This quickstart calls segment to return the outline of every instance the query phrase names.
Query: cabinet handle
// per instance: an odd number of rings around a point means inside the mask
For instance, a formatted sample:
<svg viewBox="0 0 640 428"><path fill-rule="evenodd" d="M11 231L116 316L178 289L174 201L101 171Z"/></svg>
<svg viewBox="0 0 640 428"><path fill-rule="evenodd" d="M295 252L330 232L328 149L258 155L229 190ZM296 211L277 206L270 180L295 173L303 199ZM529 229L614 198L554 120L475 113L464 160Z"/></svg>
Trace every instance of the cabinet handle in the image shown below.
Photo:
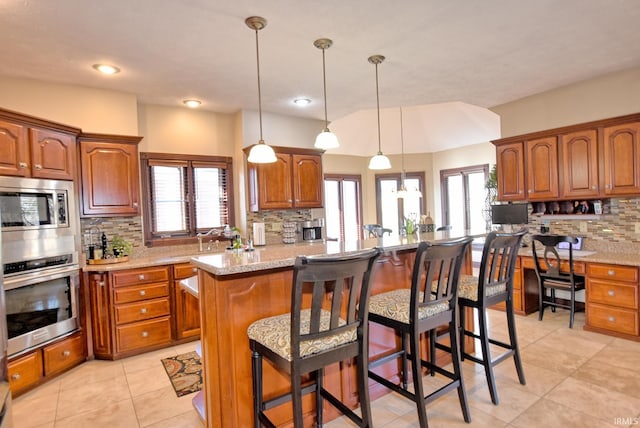
<svg viewBox="0 0 640 428"><path fill-rule="evenodd" d="M133 202L132 206L137 208L138 207L138 203L137 202Z"/></svg>
<svg viewBox="0 0 640 428"><path fill-rule="evenodd" d="M607 274L610 276L614 276L615 274L615 270L611 269L609 270L608 270Z"/></svg>
<svg viewBox="0 0 640 428"><path fill-rule="evenodd" d="M148 337L149 333L147 331L143 331L141 334L142 337L144 338Z"/></svg>
<svg viewBox="0 0 640 428"><path fill-rule="evenodd" d="M20 169L24 169L28 167L28 164L24 162L21 162L18 164Z"/></svg>
<svg viewBox="0 0 640 428"><path fill-rule="evenodd" d="M197 269L195 266L193 269L192 267L192 272L197 273Z"/></svg>
<svg viewBox="0 0 640 428"><path fill-rule="evenodd" d="M34 166L36 170L42 170L42 165L38 164L35 164Z"/></svg>
<svg viewBox="0 0 640 428"><path fill-rule="evenodd" d="M612 297L615 296L615 292L613 290L609 290L607 294Z"/></svg>
<svg viewBox="0 0 640 428"><path fill-rule="evenodd" d="M606 189L610 189L612 187L608 184L606 185L605 186Z"/></svg>
<svg viewBox="0 0 640 428"><path fill-rule="evenodd" d="M143 280L145 279L145 275L144 274L140 274L139 276L138 274L138 278L139 280Z"/></svg>
<svg viewBox="0 0 640 428"><path fill-rule="evenodd" d="M290 203L293 201L290 199L288 199L288 202Z"/></svg>
<svg viewBox="0 0 640 428"><path fill-rule="evenodd" d="M71 354L71 352L69 350L65 350L62 354L65 358L70 356Z"/></svg>
<svg viewBox="0 0 640 428"><path fill-rule="evenodd" d="M140 290L139 295L141 296L145 296L146 294L146 290Z"/></svg>
<svg viewBox="0 0 640 428"><path fill-rule="evenodd" d="M615 322L615 317L611 316L609 316L608 319L609 322Z"/></svg>
<svg viewBox="0 0 640 428"><path fill-rule="evenodd" d="M105 286L105 281L100 281L99 280L98 285L102 287Z"/></svg>
<svg viewBox="0 0 640 428"><path fill-rule="evenodd" d="M21 377L22 376L18 373L14 373L11 377L12 380L16 381L20 379Z"/></svg>
<svg viewBox="0 0 640 428"><path fill-rule="evenodd" d="M147 308L141 308L140 311L141 314L146 314L147 312Z"/></svg>

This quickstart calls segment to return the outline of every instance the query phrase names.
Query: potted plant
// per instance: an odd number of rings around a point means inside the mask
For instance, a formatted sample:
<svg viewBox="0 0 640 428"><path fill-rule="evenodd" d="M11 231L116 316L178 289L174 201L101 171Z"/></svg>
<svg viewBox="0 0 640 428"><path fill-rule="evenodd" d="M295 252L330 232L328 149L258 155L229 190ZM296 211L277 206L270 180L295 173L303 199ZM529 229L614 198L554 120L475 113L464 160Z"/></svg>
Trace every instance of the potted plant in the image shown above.
<svg viewBox="0 0 640 428"><path fill-rule="evenodd" d="M133 250L133 244L130 242L125 240L116 234L111 240L109 248L110 250L116 258L121 257L127 256L131 254Z"/></svg>

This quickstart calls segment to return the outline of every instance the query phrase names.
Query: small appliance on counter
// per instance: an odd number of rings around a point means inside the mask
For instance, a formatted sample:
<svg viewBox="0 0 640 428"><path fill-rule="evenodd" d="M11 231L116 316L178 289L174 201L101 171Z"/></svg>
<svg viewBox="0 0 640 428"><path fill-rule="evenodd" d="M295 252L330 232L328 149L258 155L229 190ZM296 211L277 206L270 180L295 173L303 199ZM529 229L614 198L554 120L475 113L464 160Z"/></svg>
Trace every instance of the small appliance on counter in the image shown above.
<svg viewBox="0 0 640 428"><path fill-rule="evenodd" d="M308 221L300 222L300 228L301 240L304 242L322 242L324 238L325 234L325 223L324 218L319 218L314 220Z"/></svg>
<svg viewBox="0 0 640 428"><path fill-rule="evenodd" d="M252 228L253 226L253 245L256 246L262 246L266 245L265 228L265 224L260 222L261 223L253 223Z"/></svg>

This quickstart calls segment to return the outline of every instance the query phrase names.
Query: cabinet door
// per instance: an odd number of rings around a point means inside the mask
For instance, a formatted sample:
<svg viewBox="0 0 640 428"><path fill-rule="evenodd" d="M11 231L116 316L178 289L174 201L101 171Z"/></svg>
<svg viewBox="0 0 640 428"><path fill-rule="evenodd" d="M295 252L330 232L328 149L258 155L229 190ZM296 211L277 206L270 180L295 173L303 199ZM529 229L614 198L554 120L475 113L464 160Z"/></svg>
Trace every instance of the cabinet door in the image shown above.
<svg viewBox="0 0 640 428"><path fill-rule="evenodd" d="M562 184L560 196L569 198L582 197L598 197L599 193L598 180L598 170L597 131L593 129L562 135L560 140L561 150L561 164Z"/></svg>
<svg viewBox="0 0 640 428"><path fill-rule="evenodd" d="M85 360L84 343L84 336L81 334L77 334L51 345L44 347L43 351L44 365L44 371L47 376L63 371L80 363Z"/></svg>
<svg viewBox="0 0 640 428"><path fill-rule="evenodd" d="M501 201L525 200L525 189L524 158L523 143L514 143L497 146L496 152L498 190L498 199Z"/></svg>
<svg viewBox="0 0 640 428"><path fill-rule="evenodd" d="M542 200L558 197L558 154L557 139L556 136L526 141L525 146L526 171L527 179L527 199L532 200Z"/></svg>
<svg viewBox="0 0 640 428"><path fill-rule="evenodd" d="M0 120L0 175L24 176L28 176L30 171L29 158L29 149L27 139L27 127Z"/></svg>
<svg viewBox="0 0 640 428"><path fill-rule="evenodd" d="M60 132L32 128L29 130L31 154L32 163L31 168L31 176L37 178L42 178L66 180L74 180L75 176L76 146L76 141L75 136Z"/></svg>
<svg viewBox="0 0 640 428"><path fill-rule="evenodd" d="M195 297L183 289L180 285L180 281L176 280L174 285L175 295L175 316L177 339L181 339L200 335L200 319L199 300Z"/></svg>
<svg viewBox="0 0 640 428"><path fill-rule="evenodd" d="M36 350L35 352L19 357L19 358L8 363L8 375L10 388L14 396L19 393L39 383L43 377L42 356L40 350Z"/></svg>
<svg viewBox="0 0 640 428"><path fill-rule="evenodd" d="M323 205L323 186L322 163L321 156L317 155L292 155L294 194L294 206L300 208L321 208Z"/></svg>
<svg viewBox="0 0 640 428"><path fill-rule="evenodd" d="M258 165L258 182L259 204L260 209L288 209L293 207L292 192L292 178L291 155L287 154L276 153L277 161L274 163Z"/></svg>
<svg viewBox="0 0 640 428"><path fill-rule="evenodd" d="M92 315L91 318L93 343L94 353L98 356L110 356L112 352L110 307L108 277L108 273L92 273L88 274Z"/></svg>
<svg viewBox="0 0 640 428"><path fill-rule="evenodd" d="M136 144L120 144L109 142L81 141L80 148L82 195L82 214L86 216L139 215L139 170L138 149Z"/></svg>
<svg viewBox="0 0 640 428"><path fill-rule="evenodd" d="M636 194L640 193L640 143L639 139L640 127L640 123L634 123L604 128L603 136L604 172L604 195L617 195Z"/></svg>

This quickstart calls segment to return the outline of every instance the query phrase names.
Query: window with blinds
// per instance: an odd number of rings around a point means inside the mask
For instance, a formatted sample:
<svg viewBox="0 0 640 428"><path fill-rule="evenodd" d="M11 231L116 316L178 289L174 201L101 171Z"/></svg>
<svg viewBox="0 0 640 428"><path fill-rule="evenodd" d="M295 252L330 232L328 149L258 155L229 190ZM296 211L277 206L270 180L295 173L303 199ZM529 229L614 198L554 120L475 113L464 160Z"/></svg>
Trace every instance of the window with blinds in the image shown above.
<svg viewBox="0 0 640 428"><path fill-rule="evenodd" d="M200 232L206 232L212 228L222 227L233 222L232 173L232 158L223 157L178 155L150 153L141 153L142 166L145 176L143 182L143 198L145 205L145 245L173 244L195 242L196 234Z"/></svg>

